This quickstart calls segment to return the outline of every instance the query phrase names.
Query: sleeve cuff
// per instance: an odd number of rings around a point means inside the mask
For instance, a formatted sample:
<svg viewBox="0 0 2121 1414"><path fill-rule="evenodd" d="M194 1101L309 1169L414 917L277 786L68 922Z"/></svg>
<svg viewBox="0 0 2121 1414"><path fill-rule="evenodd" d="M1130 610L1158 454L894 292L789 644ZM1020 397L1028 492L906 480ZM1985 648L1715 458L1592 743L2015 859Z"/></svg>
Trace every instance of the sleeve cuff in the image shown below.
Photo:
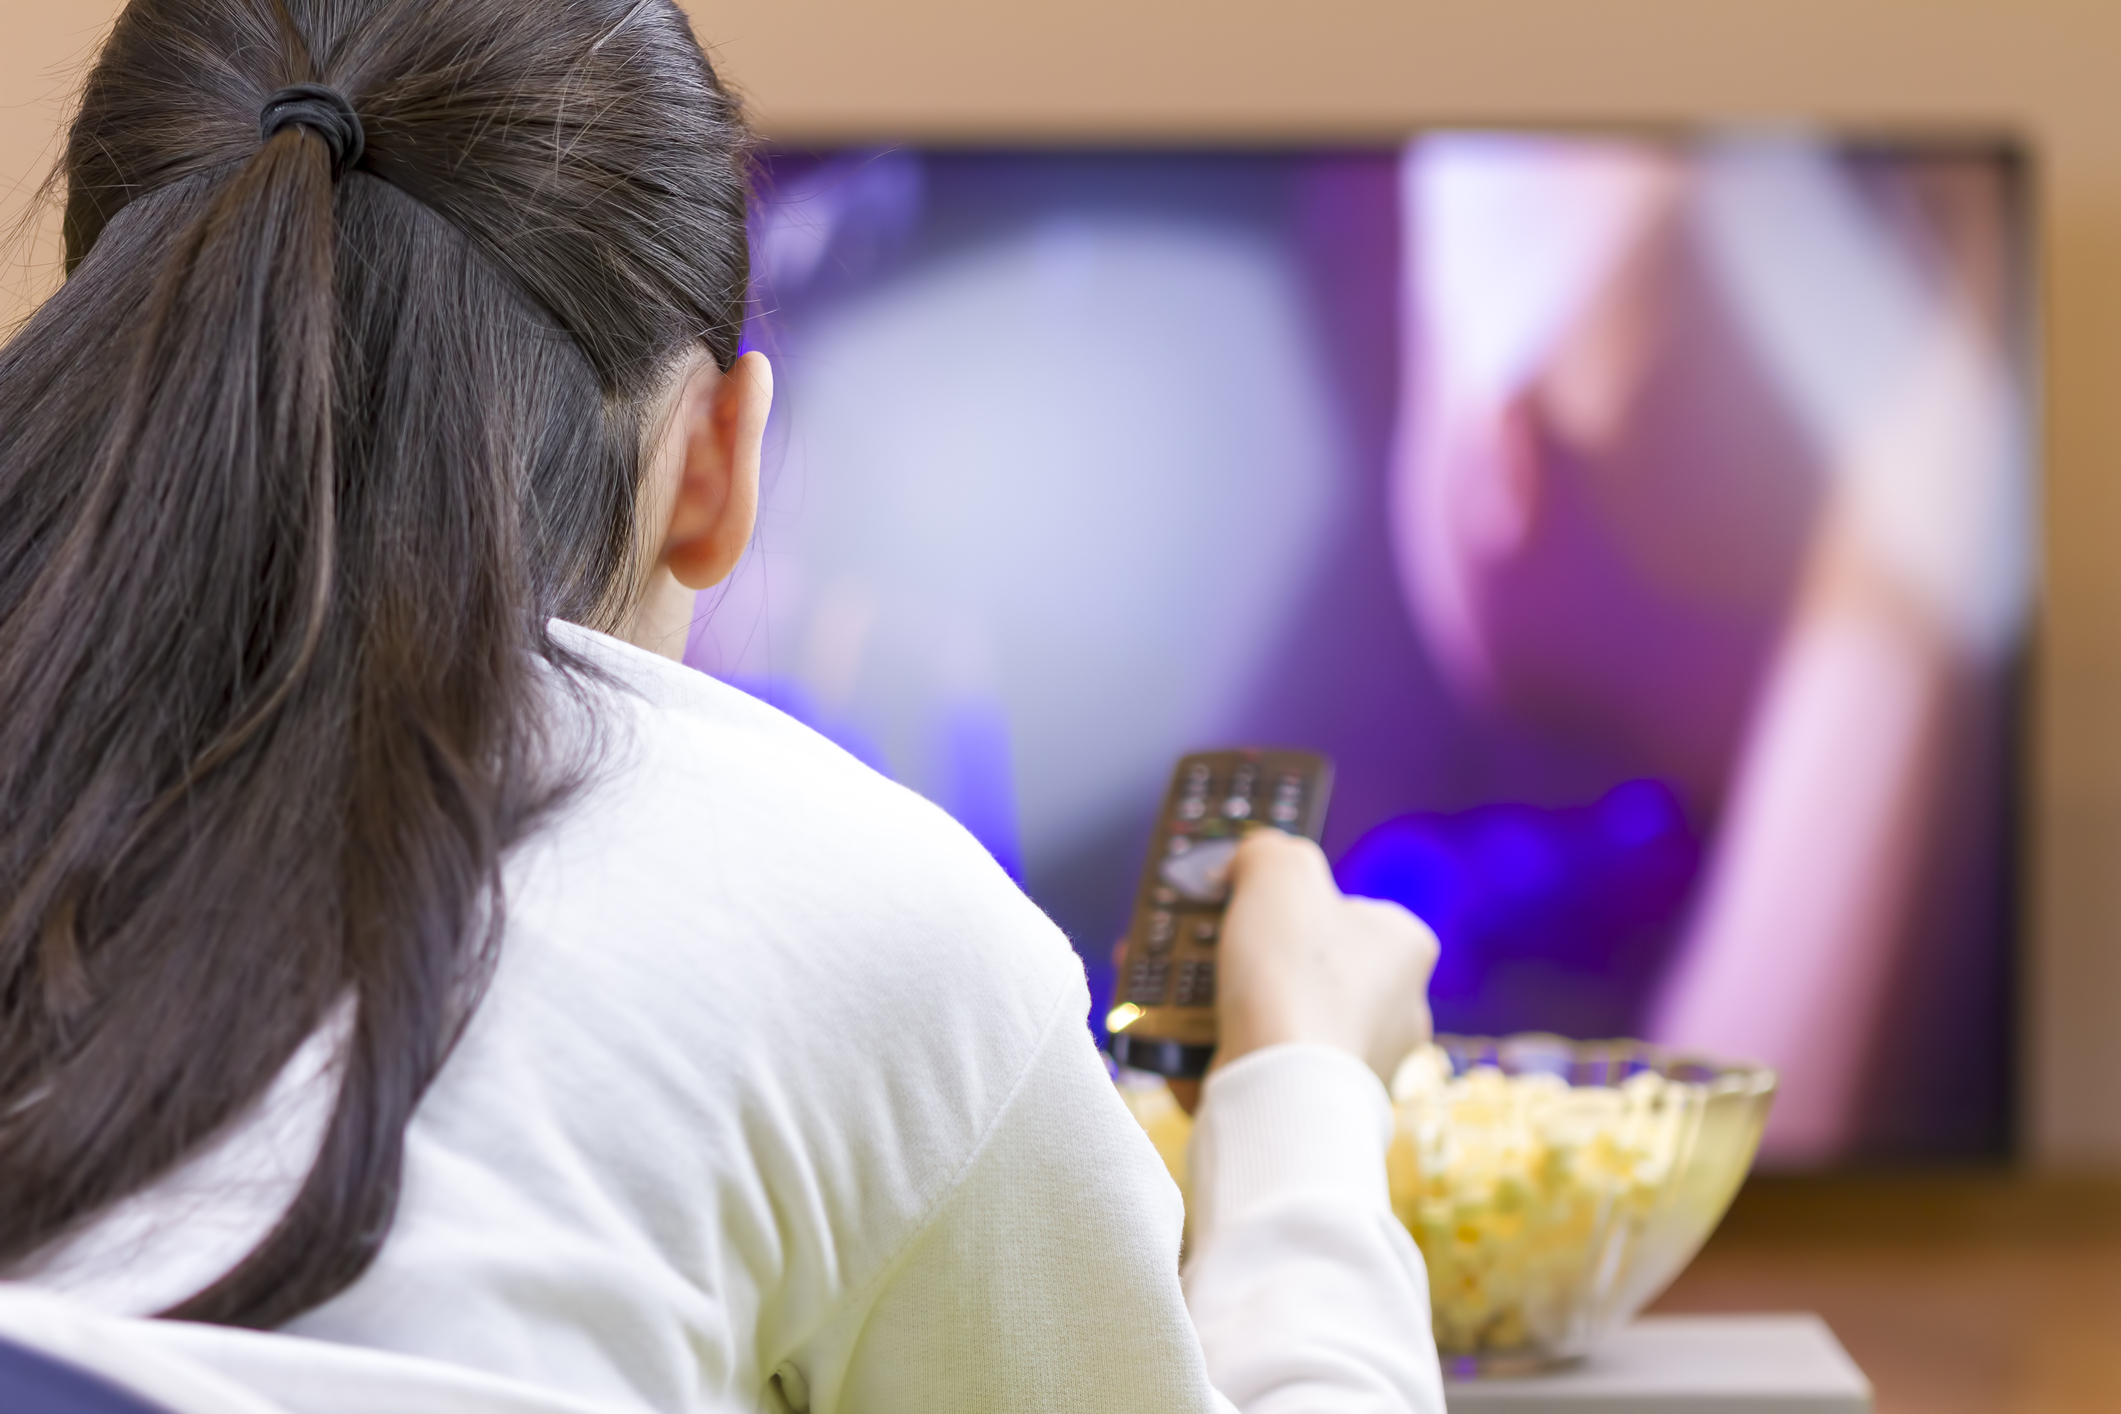
<svg viewBox="0 0 2121 1414"><path fill-rule="evenodd" d="M1217 1227L1294 1198L1389 1212L1389 1192L1384 1156L1393 1132L1390 1101L1378 1077L1354 1055L1328 1046L1285 1043L1255 1052L1208 1076L1190 1148L1191 1208L1187 1217L1191 1240L1197 1247L1210 1242Z"/></svg>

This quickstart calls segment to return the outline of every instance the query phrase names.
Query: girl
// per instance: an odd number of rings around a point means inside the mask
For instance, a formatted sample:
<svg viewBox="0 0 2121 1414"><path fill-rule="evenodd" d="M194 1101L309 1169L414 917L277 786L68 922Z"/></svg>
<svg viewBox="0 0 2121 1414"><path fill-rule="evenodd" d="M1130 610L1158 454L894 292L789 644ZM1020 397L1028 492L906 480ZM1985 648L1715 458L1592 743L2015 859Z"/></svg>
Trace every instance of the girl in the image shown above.
<svg viewBox="0 0 2121 1414"><path fill-rule="evenodd" d="M673 662L697 591L728 574L750 537L771 373L738 345L747 282L743 123L671 0L133 0L89 78L65 157L68 280L0 356L0 1263L77 1310L193 1321L110 1327L307 1409L380 1407L382 1387L480 1388L492 1407L898 1409L1442 1409L1420 1258L1385 1203L1383 1072L1425 1035L1429 935L1403 911L1340 898L1315 848L1273 836L1246 845L1228 921L1219 1069L1205 1087L1184 1288L1178 1198L1091 1050L1083 976L1065 940L950 820L771 710Z"/></svg>

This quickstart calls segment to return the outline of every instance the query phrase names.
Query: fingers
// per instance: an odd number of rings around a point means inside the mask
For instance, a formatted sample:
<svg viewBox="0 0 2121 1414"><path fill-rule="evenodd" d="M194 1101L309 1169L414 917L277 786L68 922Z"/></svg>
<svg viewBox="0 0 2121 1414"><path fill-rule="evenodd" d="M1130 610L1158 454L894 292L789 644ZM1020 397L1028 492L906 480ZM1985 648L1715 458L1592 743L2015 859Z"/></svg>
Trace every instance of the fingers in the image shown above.
<svg viewBox="0 0 2121 1414"><path fill-rule="evenodd" d="M1284 1043L1324 1044L1351 1052L1387 1079L1406 1053L1428 1040L1427 983L1438 956L1437 937L1421 920L1395 903L1342 896L1323 851L1311 840L1264 827L1245 834L1230 861L1231 894L1220 934L1217 996L1218 1066L1266 1046ZM1124 940L1113 952L1115 966L1124 966Z"/></svg>
<svg viewBox="0 0 2121 1414"><path fill-rule="evenodd" d="M1331 885L1331 869L1321 848L1309 839L1270 828L1250 830L1242 839L1232 859L1230 875L1233 887L1241 887L1246 880L1268 876L1285 881Z"/></svg>
<svg viewBox="0 0 2121 1414"><path fill-rule="evenodd" d="M1441 948L1435 933L1420 918L1393 902L1349 897L1343 907L1361 920L1356 931L1367 933L1377 951L1375 982L1379 1007L1364 1058L1387 1083L1406 1055L1431 1040L1432 1022L1427 1002L1428 984Z"/></svg>
<svg viewBox="0 0 2121 1414"><path fill-rule="evenodd" d="M1345 901L1349 908L1365 916L1370 926L1396 939L1420 959L1424 979L1440 953L1440 943L1435 933L1424 921L1401 905L1392 901L1350 896Z"/></svg>

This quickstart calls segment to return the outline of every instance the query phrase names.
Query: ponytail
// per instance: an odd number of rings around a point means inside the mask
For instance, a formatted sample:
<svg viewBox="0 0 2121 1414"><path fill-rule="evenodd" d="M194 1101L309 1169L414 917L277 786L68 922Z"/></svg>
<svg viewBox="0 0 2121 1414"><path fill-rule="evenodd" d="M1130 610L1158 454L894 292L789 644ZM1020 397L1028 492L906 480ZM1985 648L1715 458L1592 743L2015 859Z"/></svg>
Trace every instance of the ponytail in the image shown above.
<svg viewBox="0 0 2121 1414"><path fill-rule="evenodd" d="M668 0L597 49L628 4L448 0L426 7L296 0L262 15L252 0L133 0L91 77L68 156L70 279L0 354L0 1268L24 1263L167 1171L241 1116L337 1005L352 1004L336 1103L317 1163L271 1236L235 1270L170 1313L192 1319L276 1325L344 1288L374 1256L394 1213L405 1126L482 989L502 922L500 859L577 778L548 742L549 680L571 668L544 630L556 613L609 628L632 586L642 400L657 370L703 335L733 347L743 296L741 124ZM340 55L334 89L292 87L310 53ZM602 89L596 105L550 89L548 70Z"/></svg>

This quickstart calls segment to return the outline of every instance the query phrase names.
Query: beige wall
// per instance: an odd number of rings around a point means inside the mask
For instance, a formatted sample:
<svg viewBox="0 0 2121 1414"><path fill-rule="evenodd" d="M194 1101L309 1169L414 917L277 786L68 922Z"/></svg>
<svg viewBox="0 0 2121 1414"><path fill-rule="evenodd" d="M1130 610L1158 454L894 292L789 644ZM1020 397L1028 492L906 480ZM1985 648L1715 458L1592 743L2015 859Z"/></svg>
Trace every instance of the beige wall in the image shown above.
<svg viewBox="0 0 2121 1414"><path fill-rule="evenodd" d="M1733 118L1899 125L2008 126L2037 152L2048 362L2047 561L2027 805L2031 829L2025 1127L2029 1153L2047 1163L2121 1162L2121 4L2097 0L1312 0L1302 6L1245 0L1079 0L1041 5L962 0L690 0L695 20L770 135L798 141L934 138L1272 140L1387 136L1437 122L1661 122ZM113 7L108 0L6 0L0 70L0 188L36 168L55 119L54 85Z"/></svg>
<svg viewBox="0 0 2121 1414"><path fill-rule="evenodd" d="M119 5L113 0L0 0L0 243L0 330L10 327L36 296L48 290L59 278L56 212L33 208L32 198L59 153L60 129L72 91ZM38 223L32 239L16 239L19 223L27 219Z"/></svg>

